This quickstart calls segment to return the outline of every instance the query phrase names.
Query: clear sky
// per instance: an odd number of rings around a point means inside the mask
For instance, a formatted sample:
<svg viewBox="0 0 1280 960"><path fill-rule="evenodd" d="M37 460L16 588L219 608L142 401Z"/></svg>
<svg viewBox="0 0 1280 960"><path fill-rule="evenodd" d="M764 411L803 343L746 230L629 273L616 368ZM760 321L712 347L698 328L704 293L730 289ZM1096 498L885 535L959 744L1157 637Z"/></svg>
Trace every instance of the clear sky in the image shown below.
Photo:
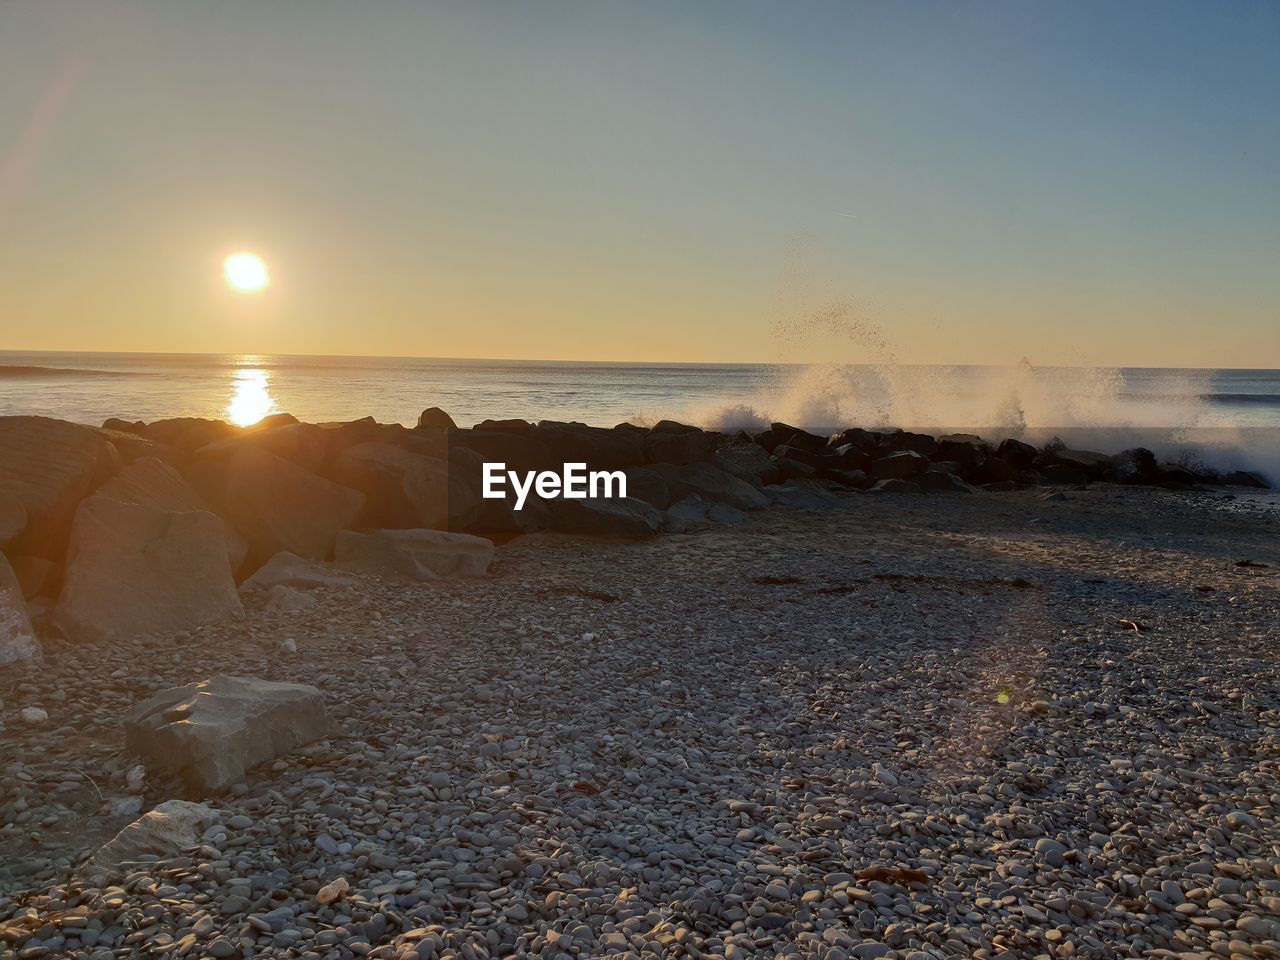
<svg viewBox="0 0 1280 960"><path fill-rule="evenodd" d="M0 3L0 348L301 353L641 360L871 360L1070 363L1280 367L1280 5L1272 0L1063 2L604 2L53 2ZM237 249L260 255L273 281L257 295L228 290L221 261ZM808 320L834 314L849 325Z"/></svg>

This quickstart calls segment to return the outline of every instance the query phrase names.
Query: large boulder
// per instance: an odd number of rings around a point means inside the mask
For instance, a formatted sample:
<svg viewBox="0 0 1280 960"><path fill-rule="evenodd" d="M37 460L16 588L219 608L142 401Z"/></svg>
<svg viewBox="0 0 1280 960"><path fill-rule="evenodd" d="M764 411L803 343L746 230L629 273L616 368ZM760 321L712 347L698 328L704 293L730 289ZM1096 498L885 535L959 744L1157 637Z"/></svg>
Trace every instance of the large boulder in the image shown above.
<svg viewBox="0 0 1280 960"><path fill-rule="evenodd" d="M157 442L189 453L216 441L237 435L241 429L223 421L200 418L173 418L153 422L145 427L143 432L146 437Z"/></svg>
<svg viewBox="0 0 1280 960"><path fill-rule="evenodd" d="M888 432L882 435L879 442L879 448L882 453L889 453L903 451L911 451L931 459L938 455L938 443L933 436L905 431L898 430Z"/></svg>
<svg viewBox="0 0 1280 960"><path fill-rule="evenodd" d="M670 491L666 478L660 470L653 467L633 467L624 471L626 478L626 492L629 497L641 500L660 510L667 508L672 500Z"/></svg>
<svg viewBox="0 0 1280 960"><path fill-rule="evenodd" d="M494 544L489 540L467 534L425 529L386 529L382 530L344 531L338 535L335 547L335 561L345 568L383 575L401 576L416 580L432 580L451 577L476 577L485 575L493 558Z"/></svg>
<svg viewBox="0 0 1280 960"><path fill-rule="evenodd" d="M54 612L54 623L70 638L77 641L117 640L143 635L165 635L240 616L243 611L227 559L225 529L220 518L204 510L175 512L97 494L84 500L77 511L66 562L64 580Z"/></svg>
<svg viewBox="0 0 1280 960"><path fill-rule="evenodd" d="M197 459L225 458L244 448L256 447L312 471L320 470L328 458L330 445L335 436L334 432L313 424L297 422L287 422L273 426L258 425L210 443L196 450L193 455Z"/></svg>
<svg viewBox="0 0 1280 960"><path fill-rule="evenodd" d="M182 800L170 800L162 803L122 829L114 838L103 845L75 872L83 878L103 878L125 873L135 868L134 864L145 859L161 859L173 857L185 849L199 844L205 830L220 818L217 811L203 804Z"/></svg>
<svg viewBox="0 0 1280 960"><path fill-rule="evenodd" d="M780 476L777 466L766 451L756 442L732 442L720 446L712 462L718 467L741 477L748 473L759 484L776 483Z"/></svg>
<svg viewBox="0 0 1280 960"><path fill-rule="evenodd" d="M653 426L644 438L643 446L646 463L686 464L708 459L715 450L715 438L695 427L664 419Z"/></svg>
<svg viewBox="0 0 1280 960"><path fill-rule="evenodd" d="M1045 448L1035 459L1034 466L1049 476L1056 475L1060 477L1083 475L1090 480L1104 479L1110 472L1112 465L1112 457L1091 451L1075 450L1054 446ZM1052 472L1050 468L1059 468Z"/></svg>
<svg viewBox="0 0 1280 960"><path fill-rule="evenodd" d="M474 523L479 516L481 504L477 488L462 471L451 471L449 461L417 453L394 444L376 442L356 445L343 452L331 465L330 476L339 483L365 494L367 507L361 516L361 525L388 528L456 529Z"/></svg>
<svg viewBox="0 0 1280 960"><path fill-rule="evenodd" d="M452 417L441 408L433 406L422 411L417 420L416 429L421 430L429 430L436 429L441 430L456 429L456 424Z"/></svg>
<svg viewBox="0 0 1280 960"><path fill-rule="evenodd" d="M281 550L316 559L328 559L338 531L353 526L366 506L364 494L321 477L259 447L245 447L224 458L202 460L189 467L188 480L249 542L249 566L259 565Z"/></svg>
<svg viewBox="0 0 1280 960"><path fill-rule="evenodd" d="M29 617L22 589L16 576L4 554L0 552L0 668L14 664L39 659L41 650Z"/></svg>
<svg viewBox="0 0 1280 960"><path fill-rule="evenodd" d="M874 461L871 465L871 476L877 480L888 479L907 479L922 473L929 465L929 459L920 453L906 448Z"/></svg>
<svg viewBox="0 0 1280 960"><path fill-rule="evenodd" d="M15 553L27 553L58 561L65 550L74 513L79 502L119 467L119 455L113 446L95 429L45 417L0 417L0 538L0 547Z"/></svg>
<svg viewBox="0 0 1280 960"><path fill-rule="evenodd" d="M809 451L818 451L827 444L826 438L815 435L794 426L780 422L773 422L768 429L755 435L755 441L767 451L772 452L777 446L786 445Z"/></svg>
<svg viewBox="0 0 1280 960"><path fill-rule="evenodd" d="M592 427L577 423L566 423L542 420L531 434L548 447L556 465L573 462L581 462L593 469L620 469L644 464L644 430L622 427L612 429Z"/></svg>
<svg viewBox="0 0 1280 960"><path fill-rule="evenodd" d="M127 748L142 758L150 768L180 775L191 790L201 794L220 790L240 780L248 769L328 734L332 729L321 693L314 687L301 684L272 682L254 678L220 675L205 681L161 691L132 708L124 722Z"/></svg>
<svg viewBox="0 0 1280 960"><path fill-rule="evenodd" d="M1007 438L1001 441L996 451L996 456L1016 469L1027 469L1033 464L1038 452L1033 445L1014 438Z"/></svg>
<svg viewBox="0 0 1280 960"><path fill-rule="evenodd" d="M658 463L652 467L666 479L672 502L691 497L700 497L706 500L723 502L743 510L761 509L769 505L768 497L750 483L708 463L692 463L679 466Z"/></svg>
<svg viewBox="0 0 1280 960"><path fill-rule="evenodd" d="M937 451L934 459L945 461L954 461L966 467L992 455L992 448L987 442L972 434L950 434L937 437Z"/></svg>
<svg viewBox="0 0 1280 960"><path fill-rule="evenodd" d="M850 428L832 436L828 442L828 446L833 449L845 446L851 446L869 455L877 449L880 437L872 431L860 428Z"/></svg>
<svg viewBox="0 0 1280 960"><path fill-rule="evenodd" d="M456 449L463 448L477 455L482 462L503 463L507 469L522 472L549 470L559 467L549 447L529 433L511 433L479 428L473 430L461 430L450 433L451 457Z"/></svg>
<svg viewBox="0 0 1280 960"><path fill-rule="evenodd" d="M597 498L575 499L558 499L546 501L551 513L553 529L563 532L596 536L636 538L654 536L662 527L662 514L656 508L638 499L628 497L615 499Z"/></svg>
<svg viewBox="0 0 1280 960"><path fill-rule="evenodd" d="M166 463L152 457L145 457L128 464L99 488L97 493L125 503L132 503L171 512L213 511L212 506L199 495L175 468ZM237 570L243 562L248 552L248 542L229 524L223 523L227 555L231 570Z"/></svg>

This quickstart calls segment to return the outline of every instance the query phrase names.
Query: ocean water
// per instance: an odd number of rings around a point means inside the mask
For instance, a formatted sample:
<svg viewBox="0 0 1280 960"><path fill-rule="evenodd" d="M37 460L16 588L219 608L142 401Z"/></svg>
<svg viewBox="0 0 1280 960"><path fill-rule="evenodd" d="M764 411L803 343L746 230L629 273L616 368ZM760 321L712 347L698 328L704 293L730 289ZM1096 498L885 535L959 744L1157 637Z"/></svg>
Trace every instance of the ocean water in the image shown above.
<svg viewBox="0 0 1280 960"><path fill-rule="evenodd" d="M1221 468L1258 470L1280 480L1280 370L1075 368L1023 365L1011 366L676 364L293 356L0 352L0 415L37 414L97 425L110 416L146 421L179 416L220 418L247 425L270 413L285 411L313 423L371 416L383 422L413 423L423 407L441 406L463 427L487 418L574 420L604 426L670 417L716 429L752 428L777 419L822 432L846 426L895 426L932 432L967 430L994 439L1015 435L1038 443L1057 435L1071 445L1109 452L1141 443L1166 459L1196 461Z"/></svg>

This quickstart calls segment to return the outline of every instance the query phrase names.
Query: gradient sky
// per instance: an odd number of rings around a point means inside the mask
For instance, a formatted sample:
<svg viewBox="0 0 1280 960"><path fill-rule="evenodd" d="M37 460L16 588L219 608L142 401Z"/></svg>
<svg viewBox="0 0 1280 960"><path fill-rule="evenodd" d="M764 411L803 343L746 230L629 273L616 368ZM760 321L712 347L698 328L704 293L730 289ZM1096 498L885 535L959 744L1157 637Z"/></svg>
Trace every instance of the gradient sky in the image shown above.
<svg viewBox="0 0 1280 960"><path fill-rule="evenodd" d="M1274 2L775 2L233 2L75 3L12 0L0 6L0 348L299 353L642 360L787 360L1076 363L1280 367L1280 5ZM221 280L221 258L242 247L259 253L272 269L273 286L258 296L233 295Z"/></svg>

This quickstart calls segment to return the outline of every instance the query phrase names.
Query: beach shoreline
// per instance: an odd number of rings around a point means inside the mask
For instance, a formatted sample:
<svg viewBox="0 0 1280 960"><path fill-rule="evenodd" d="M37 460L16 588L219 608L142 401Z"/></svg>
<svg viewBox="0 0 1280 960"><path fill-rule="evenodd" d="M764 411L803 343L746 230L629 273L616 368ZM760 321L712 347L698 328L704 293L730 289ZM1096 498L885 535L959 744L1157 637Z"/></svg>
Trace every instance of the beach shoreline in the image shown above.
<svg viewBox="0 0 1280 960"><path fill-rule="evenodd" d="M1043 490L964 498L849 498L839 509L759 512L744 523L625 543L538 532L499 548L488 578L416 584L362 575L354 587L314 589L314 609L275 614L253 599L244 618L164 640L51 646L44 661L7 674L4 708L9 759L0 796L6 864L0 934L12 946L86 944L299 955L447 956L688 954L835 956L1193 956L1230 942L1233 956L1278 956L1273 918L1280 884L1268 843L1276 837L1276 615L1280 610L1280 516L1220 494L1153 491L1102 484L1045 498ZM66 873L131 818L111 805L137 797L143 809L185 793L181 782L151 773L133 790L118 721L129 706L157 690L224 672L316 685L332 709L339 734L255 770L231 792L201 799L218 813L199 849L164 862L130 866L117 887L65 882ZM341 876L351 887L346 899L320 907L316 891ZM921 881L875 880L874 869L921 871ZM49 713L35 726L12 719L29 706Z"/></svg>

